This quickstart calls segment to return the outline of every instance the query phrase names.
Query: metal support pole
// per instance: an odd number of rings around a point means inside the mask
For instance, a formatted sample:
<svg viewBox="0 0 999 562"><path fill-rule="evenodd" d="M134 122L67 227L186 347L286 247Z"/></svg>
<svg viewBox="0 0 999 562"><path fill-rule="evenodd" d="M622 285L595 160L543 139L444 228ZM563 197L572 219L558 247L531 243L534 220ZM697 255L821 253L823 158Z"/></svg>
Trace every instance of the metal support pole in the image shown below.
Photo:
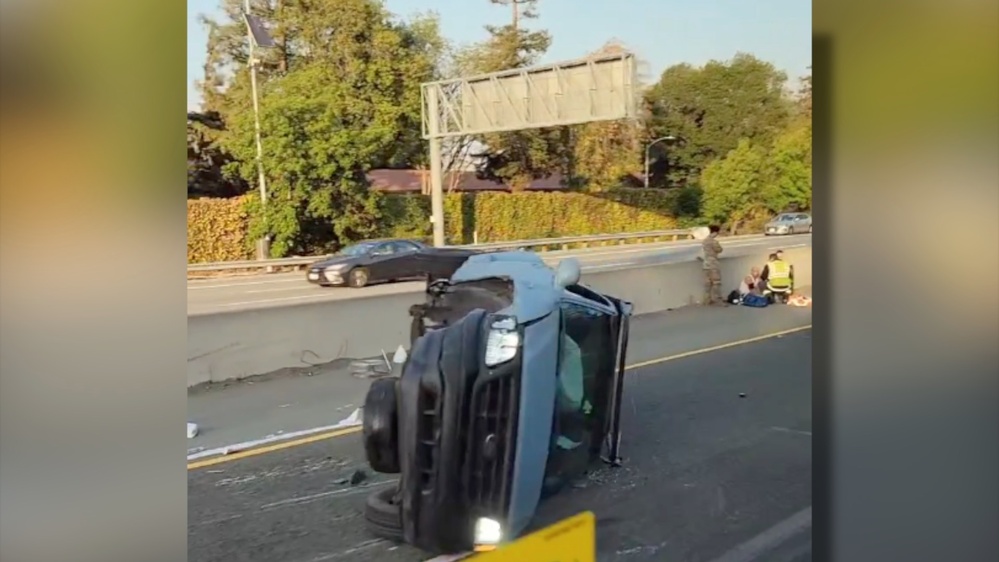
<svg viewBox="0 0 999 562"><path fill-rule="evenodd" d="M254 40L251 31L248 26L247 31L249 55L248 60L251 82L252 101L253 105L255 126L256 160L258 171L258 182L264 216L266 222L267 189L263 163L260 116L255 57ZM262 260L269 258L268 238L266 234L262 239L257 242L257 257ZM250 0L244 0L244 10L248 16L250 13Z"/></svg>
<svg viewBox="0 0 999 562"><path fill-rule="evenodd" d="M432 209L433 241L435 247L445 246L444 205L442 179L442 141L439 135L440 125L439 121L440 117L438 99L438 91L436 87L431 87L427 89L428 103L428 121L430 168L430 184Z"/></svg>
<svg viewBox="0 0 999 562"><path fill-rule="evenodd" d="M677 140L673 135L668 135L656 139L648 143L645 148L644 171L644 187L649 189L650 183L650 152L652 147L656 144L663 141L668 141L666 142Z"/></svg>
<svg viewBox="0 0 999 562"><path fill-rule="evenodd" d="M652 144L647 144L645 149L644 170L644 186L647 190L650 186L650 174L649 170L650 166L650 151Z"/></svg>

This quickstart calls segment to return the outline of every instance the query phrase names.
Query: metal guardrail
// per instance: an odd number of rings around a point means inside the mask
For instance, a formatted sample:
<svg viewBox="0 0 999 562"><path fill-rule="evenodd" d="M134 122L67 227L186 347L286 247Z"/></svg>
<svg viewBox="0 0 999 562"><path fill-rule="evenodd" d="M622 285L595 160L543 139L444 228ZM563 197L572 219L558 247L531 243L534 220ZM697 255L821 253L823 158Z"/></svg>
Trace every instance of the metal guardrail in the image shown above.
<svg viewBox="0 0 999 562"><path fill-rule="evenodd" d="M544 251L555 248L566 250L576 246L586 247L590 245L611 242L622 244L633 241L655 241L667 238L674 240L692 238L692 229L680 229L629 233L610 234L497 242L451 246L447 248L462 248L484 250L494 250L535 248ZM188 273L245 270L275 270L293 267L304 267L330 256L328 255L295 257L262 260L250 260L189 264L187 269Z"/></svg>

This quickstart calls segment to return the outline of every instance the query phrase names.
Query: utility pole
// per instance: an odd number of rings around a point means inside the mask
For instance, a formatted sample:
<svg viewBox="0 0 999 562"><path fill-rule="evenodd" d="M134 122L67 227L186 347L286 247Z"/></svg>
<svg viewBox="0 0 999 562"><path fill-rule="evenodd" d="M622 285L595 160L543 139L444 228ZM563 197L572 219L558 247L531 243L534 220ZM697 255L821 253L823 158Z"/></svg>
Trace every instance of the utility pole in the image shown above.
<svg viewBox="0 0 999 562"><path fill-rule="evenodd" d="M251 23L250 0L244 0L244 8L247 27L248 49L248 60L251 82L252 101L253 105L255 126L256 160L258 171L258 182L261 199L261 204L266 222L267 189L263 163L263 155L261 135L260 115L256 68L258 62L255 56L255 47L257 42L254 37L254 29ZM257 243L257 259L262 260L269 258L269 240L266 233Z"/></svg>
<svg viewBox="0 0 999 562"><path fill-rule="evenodd" d="M433 245L440 248L445 245L444 211L442 147L442 140L439 135L440 129L440 104L438 87L434 86L427 90L428 120L430 168L431 218L433 233Z"/></svg>

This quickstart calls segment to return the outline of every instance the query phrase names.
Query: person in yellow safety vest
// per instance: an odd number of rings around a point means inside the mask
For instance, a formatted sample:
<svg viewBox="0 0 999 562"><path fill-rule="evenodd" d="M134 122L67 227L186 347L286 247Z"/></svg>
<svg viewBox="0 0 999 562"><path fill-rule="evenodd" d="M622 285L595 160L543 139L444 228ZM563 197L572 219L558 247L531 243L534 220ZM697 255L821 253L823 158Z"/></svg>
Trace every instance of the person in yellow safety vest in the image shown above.
<svg viewBox="0 0 999 562"><path fill-rule="evenodd" d="M770 254L768 263L763 268L760 277L764 290L793 290L793 271L791 265L785 261L776 253Z"/></svg>

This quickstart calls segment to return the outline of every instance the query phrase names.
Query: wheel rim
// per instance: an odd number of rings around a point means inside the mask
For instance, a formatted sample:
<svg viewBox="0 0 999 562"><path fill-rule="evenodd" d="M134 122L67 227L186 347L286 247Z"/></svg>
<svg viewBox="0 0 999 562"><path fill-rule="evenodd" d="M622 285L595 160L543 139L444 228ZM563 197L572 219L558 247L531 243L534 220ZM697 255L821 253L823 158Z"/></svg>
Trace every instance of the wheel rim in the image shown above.
<svg viewBox="0 0 999 562"><path fill-rule="evenodd" d="M362 285L366 284L367 278L366 273L362 270L357 270L353 273L355 285Z"/></svg>

